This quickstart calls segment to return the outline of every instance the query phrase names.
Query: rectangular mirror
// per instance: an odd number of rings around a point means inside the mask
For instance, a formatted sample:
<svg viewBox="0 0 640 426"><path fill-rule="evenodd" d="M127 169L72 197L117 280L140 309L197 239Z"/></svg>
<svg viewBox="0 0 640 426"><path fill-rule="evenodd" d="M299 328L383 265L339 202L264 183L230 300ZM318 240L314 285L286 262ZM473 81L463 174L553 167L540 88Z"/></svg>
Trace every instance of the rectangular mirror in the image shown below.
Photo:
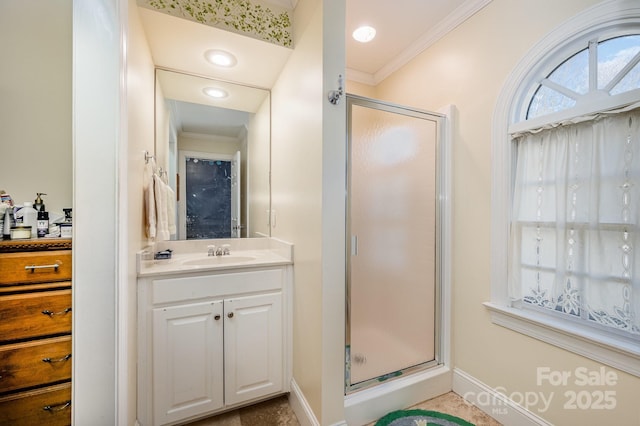
<svg viewBox="0 0 640 426"><path fill-rule="evenodd" d="M177 195L177 232L171 239L186 239L260 237L270 236L270 100L270 90L217 80L166 69L156 69L155 130L155 155L157 168Z"/></svg>

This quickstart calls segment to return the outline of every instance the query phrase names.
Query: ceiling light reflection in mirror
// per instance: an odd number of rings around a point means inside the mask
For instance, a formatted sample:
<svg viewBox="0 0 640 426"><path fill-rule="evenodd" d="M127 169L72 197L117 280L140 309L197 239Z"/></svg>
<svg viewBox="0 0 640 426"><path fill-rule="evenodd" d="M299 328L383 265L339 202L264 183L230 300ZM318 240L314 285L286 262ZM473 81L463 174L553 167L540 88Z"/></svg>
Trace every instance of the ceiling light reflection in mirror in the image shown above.
<svg viewBox="0 0 640 426"><path fill-rule="evenodd" d="M229 96L228 94L229 93L224 90L219 88L213 87L207 87L203 89L203 91L206 95L215 99L223 99Z"/></svg>
<svg viewBox="0 0 640 426"><path fill-rule="evenodd" d="M211 49L206 51L204 55L206 60L210 63L217 66L229 68L234 67L237 63L236 57L232 54L223 50Z"/></svg>

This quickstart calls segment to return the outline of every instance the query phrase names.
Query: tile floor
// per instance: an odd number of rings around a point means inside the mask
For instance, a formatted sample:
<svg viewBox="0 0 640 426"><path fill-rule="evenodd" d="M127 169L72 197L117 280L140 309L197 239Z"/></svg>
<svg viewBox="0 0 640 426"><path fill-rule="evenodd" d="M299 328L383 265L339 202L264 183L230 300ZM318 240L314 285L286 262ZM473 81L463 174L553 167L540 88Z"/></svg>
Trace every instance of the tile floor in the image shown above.
<svg viewBox="0 0 640 426"><path fill-rule="evenodd" d="M300 424L288 403L287 395L274 399L188 424L188 426L299 426ZM409 408L414 409L434 410L460 417L478 426L501 426L498 422L477 408L468 404L457 394L451 392ZM374 426L374 422L365 426Z"/></svg>
<svg viewBox="0 0 640 426"><path fill-rule="evenodd" d="M208 418L191 423L184 426L299 426L300 424L289 404L287 396L282 396L273 399Z"/></svg>

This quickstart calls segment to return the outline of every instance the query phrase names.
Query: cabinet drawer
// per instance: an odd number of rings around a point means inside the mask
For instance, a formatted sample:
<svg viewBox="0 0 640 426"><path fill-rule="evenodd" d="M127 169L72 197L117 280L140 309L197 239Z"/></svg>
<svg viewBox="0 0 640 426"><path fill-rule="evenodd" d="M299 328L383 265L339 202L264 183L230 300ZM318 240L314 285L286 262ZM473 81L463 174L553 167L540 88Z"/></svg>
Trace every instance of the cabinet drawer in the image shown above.
<svg viewBox="0 0 640 426"><path fill-rule="evenodd" d="M42 426L65 426L71 424L71 383L65 383L32 391L23 392L3 397L0 397L0 425L23 426L31 426L35 425Z"/></svg>
<svg viewBox="0 0 640 426"><path fill-rule="evenodd" d="M14 391L19 389L69 380L71 376L71 335L53 338L0 346L0 392Z"/></svg>
<svg viewBox="0 0 640 426"><path fill-rule="evenodd" d="M153 293L152 304L159 304L213 297L219 297L225 295L252 292L261 292L281 289L283 285L283 270L279 268L244 272L213 274L208 274L197 276L154 280L152 288Z"/></svg>
<svg viewBox="0 0 640 426"><path fill-rule="evenodd" d="M0 285L9 285L35 283L51 281L57 281L70 280L72 272L72 250L55 250L53 251L6 253L0 254Z"/></svg>
<svg viewBox="0 0 640 426"><path fill-rule="evenodd" d="M71 289L52 291L20 294L4 296L0 296L0 341L7 341L58 334L71 333L72 315L71 308L72 304Z"/></svg>

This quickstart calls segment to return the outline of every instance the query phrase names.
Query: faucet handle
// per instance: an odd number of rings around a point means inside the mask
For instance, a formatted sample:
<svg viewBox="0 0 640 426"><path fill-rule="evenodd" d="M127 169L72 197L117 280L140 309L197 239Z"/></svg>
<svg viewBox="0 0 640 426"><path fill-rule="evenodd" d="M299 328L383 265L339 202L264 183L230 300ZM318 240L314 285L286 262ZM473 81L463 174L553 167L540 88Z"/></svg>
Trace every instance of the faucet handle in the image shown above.
<svg viewBox="0 0 640 426"><path fill-rule="evenodd" d="M223 254L225 255L229 255L230 253L230 244L223 244L222 246Z"/></svg>
<svg viewBox="0 0 640 426"><path fill-rule="evenodd" d="M215 245L208 245L207 248L207 252L208 256L211 256L215 255Z"/></svg>

